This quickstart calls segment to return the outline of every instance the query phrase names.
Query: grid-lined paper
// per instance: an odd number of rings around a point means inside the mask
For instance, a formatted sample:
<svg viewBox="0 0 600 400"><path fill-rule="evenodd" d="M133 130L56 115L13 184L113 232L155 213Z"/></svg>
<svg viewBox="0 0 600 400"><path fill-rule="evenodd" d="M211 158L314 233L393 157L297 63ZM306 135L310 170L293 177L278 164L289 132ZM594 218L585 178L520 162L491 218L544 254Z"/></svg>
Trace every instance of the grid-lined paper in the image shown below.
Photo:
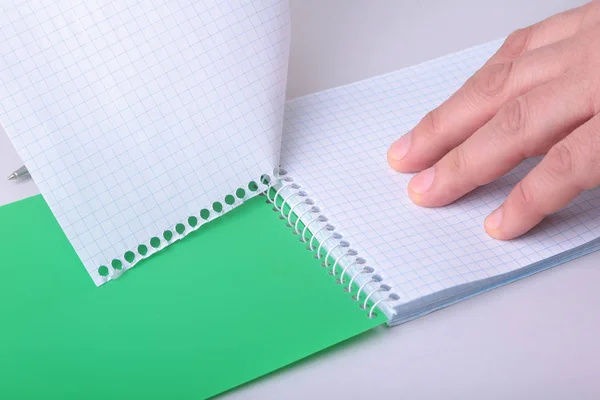
<svg viewBox="0 0 600 400"><path fill-rule="evenodd" d="M427 209L414 205L408 197L406 187L412 175L393 172L386 161L387 151L392 142L414 127L423 116L447 98L497 50L501 42L496 41L399 71L290 101L286 107L281 165L317 202L329 219L366 261L383 275L384 279L401 298L396 306L449 288L506 273L566 251L600 237L600 189L584 193L565 209L550 218L524 237L508 242L494 241L484 232L483 219L500 205L512 188L538 160L528 160L501 179L476 191L447 207Z"/></svg>
<svg viewBox="0 0 600 400"><path fill-rule="evenodd" d="M122 269L168 244L162 233L169 229L179 239L175 225L181 222L189 232L188 216L199 216L202 208L210 209L213 202L222 202L224 212L243 201L236 195L234 205L225 204L225 195L234 195L238 188L245 188L245 197L253 194L246 185L271 170L278 162L289 47L289 14L286 0L253 0L237 1L215 0L56 0L5 0L0 6L0 120L62 227L96 284L101 284ZM98 267L107 265L110 276L101 276ZM130 250L136 259L130 264L123 257ZM146 250L136 251L144 243Z"/></svg>

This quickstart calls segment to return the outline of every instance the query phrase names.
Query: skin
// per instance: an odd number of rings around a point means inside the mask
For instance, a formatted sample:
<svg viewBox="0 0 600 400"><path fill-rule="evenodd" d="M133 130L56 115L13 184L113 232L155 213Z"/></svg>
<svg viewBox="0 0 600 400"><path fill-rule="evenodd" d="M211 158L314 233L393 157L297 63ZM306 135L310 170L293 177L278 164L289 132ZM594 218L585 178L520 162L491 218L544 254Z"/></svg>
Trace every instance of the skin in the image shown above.
<svg viewBox="0 0 600 400"><path fill-rule="evenodd" d="M510 35L498 51L449 99L426 115L411 131L392 144L388 152L388 162L393 169L400 172L418 172L408 184L409 197L417 204L424 207L440 207L451 203L478 187L498 179L527 158L543 156L541 162L521 181L515 186L502 205L488 216L484 223L486 231L491 237L501 240L510 240L525 234L547 216L562 209L581 193L600 186L600 0L596 0L585 5L554 16Z"/></svg>

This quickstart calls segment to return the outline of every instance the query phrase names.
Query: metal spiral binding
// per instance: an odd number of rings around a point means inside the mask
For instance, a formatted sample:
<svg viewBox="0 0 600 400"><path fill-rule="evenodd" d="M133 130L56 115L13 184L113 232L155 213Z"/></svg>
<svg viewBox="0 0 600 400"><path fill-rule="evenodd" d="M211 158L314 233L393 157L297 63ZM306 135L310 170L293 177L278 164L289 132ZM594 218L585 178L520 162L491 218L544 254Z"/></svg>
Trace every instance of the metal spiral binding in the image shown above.
<svg viewBox="0 0 600 400"><path fill-rule="evenodd" d="M340 240L336 245L331 247L325 256L324 260L323 264L322 262L323 267L328 268L329 266L329 262L328 262L331 255L336 248L345 248L349 247L349 243L343 240ZM339 261L339 259L343 257L344 256L342 256L337 259L336 258L334 265ZM335 265L333 269L332 267L332 271L335 272ZM348 251L343 255L348 255L349 251Z"/></svg>
<svg viewBox="0 0 600 400"><path fill-rule="evenodd" d="M356 295L352 296L353 300L360 302L360 307L368 312L368 318L376 318L375 310L382 302L399 300L400 296L392 292L392 288L383 282L382 277L376 273L374 268L366 265L366 260L358 256L357 252L350 248L350 243L344 240L343 237L322 213L320 209L299 184L282 169L275 169L273 173L273 177L265 175L260 179L267 187L265 194L268 203L272 204L274 211L280 213L280 218L287 221L287 226L293 229L293 233L300 236L300 242L308 243L307 250L312 251L316 250L315 259L323 259L322 267L331 268L329 275L337 276L337 268L343 258L347 258L351 261L345 266L336 282L344 286L344 290L350 293L354 284L361 275L369 275L371 279L366 279L359 287ZM373 301L372 306L368 307L368 302L378 293L389 293L388 295ZM316 248L314 239L323 231L329 234L321 240ZM335 257L333 252L337 249L347 249L342 255ZM303 204L307 208L298 214L294 214L294 210ZM362 268L349 276L352 266L362 266ZM291 191L284 198L282 194L286 187ZM307 223L302 219L309 215L314 215ZM280 207L276 204L278 196L283 200ZM335 243L327 250L325 244L327 242ZM299 224L304 221L304 227L300 233ZM271 198L271 189L275 190L275 195ZM344 277L350 277L347 286ZM287 215L285 210L286 204L289 208ZM292 222L292 216L296 216L296 221ZM297 198L297 202L291 202L293 198ZM310 238L307 237L307 232L311 232ZM322 250L326 250L325 256L322 255ZM363 292L365 297L361 299ZM333 263L328 262L332 259Z"/></svg>

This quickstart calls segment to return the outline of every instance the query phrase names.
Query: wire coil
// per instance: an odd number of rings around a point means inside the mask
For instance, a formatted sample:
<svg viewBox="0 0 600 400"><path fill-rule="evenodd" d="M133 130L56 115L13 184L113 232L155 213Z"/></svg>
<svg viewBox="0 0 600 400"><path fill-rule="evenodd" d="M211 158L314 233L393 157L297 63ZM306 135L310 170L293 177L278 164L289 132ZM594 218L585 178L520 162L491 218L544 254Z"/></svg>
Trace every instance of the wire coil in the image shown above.
<svg viewBox="0 0 600 400"><path fill-rule="evenodd" d="M307 250L312 252L316 250L314 257L323 260L321 265L325 268L331 268L329 275L338 276L336 282L344 286L344 291L353 293L353 285L357 285L358 289L352 299L358 302L361 309L368 310L368 318L376 318L375 311L383 302L400 300L400 296L392 291L391 287L383 282L383 278L377 274L374 268L368 265L366 260L358 256L358 252L350 248L350 245L322 213L320 209L299 184L282 169L275 169L272 177L264 174L261 178L262 183L267 187L265 194L268 203L273 204L273 211L277 212L282 220L287 220L287 226L293 229L293 233L300 236L300 241L304 243L308 242ZM335 256L335 250L342 251L341 255ZM368 275L366 279L362 280L361 275ZM278 198L282 200L281 204L277 205ZM352 267L361 268L354 272ZM293 215L297 219L292 223ZM344 267L341 260L347 263ZM271 192L275 193L271 199ZM381 293L388 293L382 297ZM299 230L302 222L303 228ZM342 269L339 273L338 266ZM363 281L359 286L359 280ZM319 234L323 236L318 239Z"/></svg>

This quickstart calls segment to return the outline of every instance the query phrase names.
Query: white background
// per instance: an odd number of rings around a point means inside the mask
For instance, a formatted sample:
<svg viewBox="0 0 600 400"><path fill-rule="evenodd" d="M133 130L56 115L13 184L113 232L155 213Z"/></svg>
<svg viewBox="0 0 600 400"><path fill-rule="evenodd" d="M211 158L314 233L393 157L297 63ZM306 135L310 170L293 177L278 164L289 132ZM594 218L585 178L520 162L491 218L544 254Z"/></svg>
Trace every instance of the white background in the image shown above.
<svg viewBox="0 0 600 400"><path fill-rule="evenodd" d="M225 395L223 399L378 399L438 399L491 399L522 398L527 399L600 398L600 311L600 252L509 285L397 327L380 329L313 357ZM288 97L295 97L387 72L467 47L505 36L512 31L555 13L585 3L579 0L378 0L292 0L292 43ZM35 186L29 181L11 184L0 178L0 205L37 193ZM0 131L0 172L6 175L21 165L4 132Z"/></svg>

